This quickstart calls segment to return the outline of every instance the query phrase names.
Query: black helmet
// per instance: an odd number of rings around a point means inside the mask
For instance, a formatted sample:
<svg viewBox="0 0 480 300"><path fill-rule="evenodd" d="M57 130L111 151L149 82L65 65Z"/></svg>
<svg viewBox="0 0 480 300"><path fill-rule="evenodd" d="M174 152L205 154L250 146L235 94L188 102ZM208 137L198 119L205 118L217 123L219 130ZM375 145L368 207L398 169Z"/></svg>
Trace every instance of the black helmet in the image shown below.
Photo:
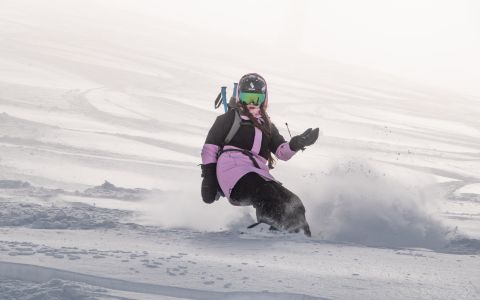
<svg viewBox="0 0 480 300"><path fill-rule="evenodd" d="M267 87L266 82L264 78L258 74L254 73L250 73L243 76L242 77L239 82L238 87L238 92L261 93L266 94L267 90Z"/></svg>

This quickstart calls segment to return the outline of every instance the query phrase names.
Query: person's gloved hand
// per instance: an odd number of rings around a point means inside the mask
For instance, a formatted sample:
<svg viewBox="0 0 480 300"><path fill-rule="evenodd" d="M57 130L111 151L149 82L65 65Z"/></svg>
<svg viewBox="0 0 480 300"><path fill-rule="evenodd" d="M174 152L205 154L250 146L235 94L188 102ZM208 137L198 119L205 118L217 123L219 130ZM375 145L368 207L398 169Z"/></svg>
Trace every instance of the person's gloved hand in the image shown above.
<svg viewBox="0 0 480 300"><path fill-rule="evenodd" d="M209 204L214 202L214 201L219 199L220 195L218 192L219 186L216 174L216 163L210 163L212 164L201 165L202 173L201 175L203 178L201 186L201 192L202 198L204 202Z"/></svg>
<svg viewBox="0 0 480 300"><path fill-rule="evenodd" d="M304 150L306 146L309 146L315 143L318 138L319 134L319 128L314 128L316 129L309 128L303 133L299 135L295 136L290 140L289 145L292 151Z"/></svg>

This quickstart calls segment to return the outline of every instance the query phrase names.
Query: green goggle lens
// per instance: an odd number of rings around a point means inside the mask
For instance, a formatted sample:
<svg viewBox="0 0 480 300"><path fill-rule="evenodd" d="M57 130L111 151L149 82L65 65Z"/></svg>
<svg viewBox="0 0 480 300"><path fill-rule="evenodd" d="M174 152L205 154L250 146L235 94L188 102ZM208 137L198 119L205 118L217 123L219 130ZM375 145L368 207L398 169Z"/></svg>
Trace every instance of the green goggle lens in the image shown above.
<svg viewBox="0 0 480 300"><path fill-rule="evenodd" d="M265 100L265 94L261 93L255 93L241 92L240 95L240 101L245 104L261 105Z"/></svg>

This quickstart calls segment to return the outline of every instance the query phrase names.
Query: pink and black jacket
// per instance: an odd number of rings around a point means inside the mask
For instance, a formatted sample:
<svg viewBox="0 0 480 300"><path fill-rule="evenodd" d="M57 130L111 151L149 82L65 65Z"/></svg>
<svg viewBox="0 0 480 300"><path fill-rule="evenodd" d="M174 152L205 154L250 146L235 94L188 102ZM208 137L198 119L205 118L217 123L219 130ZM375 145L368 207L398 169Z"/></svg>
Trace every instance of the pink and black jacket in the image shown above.
<svg viewBox="0 0 480 300"><path fill-rule="evenodd" d="M231 128L235 118L236 111L233 108L226 113L217 117L207 136L206 140L201 153L203 165L216 163L216 169L218 182L223 193L230 201L234 205L239 205L229 197L233 188L240 178L242 178L246 173L255 172L261 176L266 180L271 181L275 180L269 171L267 163L267 156L268 150L281 160L289 160L296 152L292 151L288 143L272 123L272 128L271 139L264 136L261 130L255 127L247 116L241 115L242 121L242 125L232 139L227 144L223 144L227 135Z"/></svg>

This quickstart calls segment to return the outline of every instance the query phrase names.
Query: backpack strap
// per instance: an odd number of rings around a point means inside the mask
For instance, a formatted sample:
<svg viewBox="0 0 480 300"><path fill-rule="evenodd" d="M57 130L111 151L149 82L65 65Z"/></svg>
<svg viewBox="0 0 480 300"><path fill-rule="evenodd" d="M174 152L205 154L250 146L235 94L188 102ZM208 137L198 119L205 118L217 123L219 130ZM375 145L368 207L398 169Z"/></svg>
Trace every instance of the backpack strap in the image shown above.
<svg viewBox="0 0 480 300"><path fill-rule="evenodd" d="M233 138L238 131L241 125L242 121L239 111L236 109L234 109L235 113L234 120L232 125L224 141L224 145L229 143Z"/></svg>

